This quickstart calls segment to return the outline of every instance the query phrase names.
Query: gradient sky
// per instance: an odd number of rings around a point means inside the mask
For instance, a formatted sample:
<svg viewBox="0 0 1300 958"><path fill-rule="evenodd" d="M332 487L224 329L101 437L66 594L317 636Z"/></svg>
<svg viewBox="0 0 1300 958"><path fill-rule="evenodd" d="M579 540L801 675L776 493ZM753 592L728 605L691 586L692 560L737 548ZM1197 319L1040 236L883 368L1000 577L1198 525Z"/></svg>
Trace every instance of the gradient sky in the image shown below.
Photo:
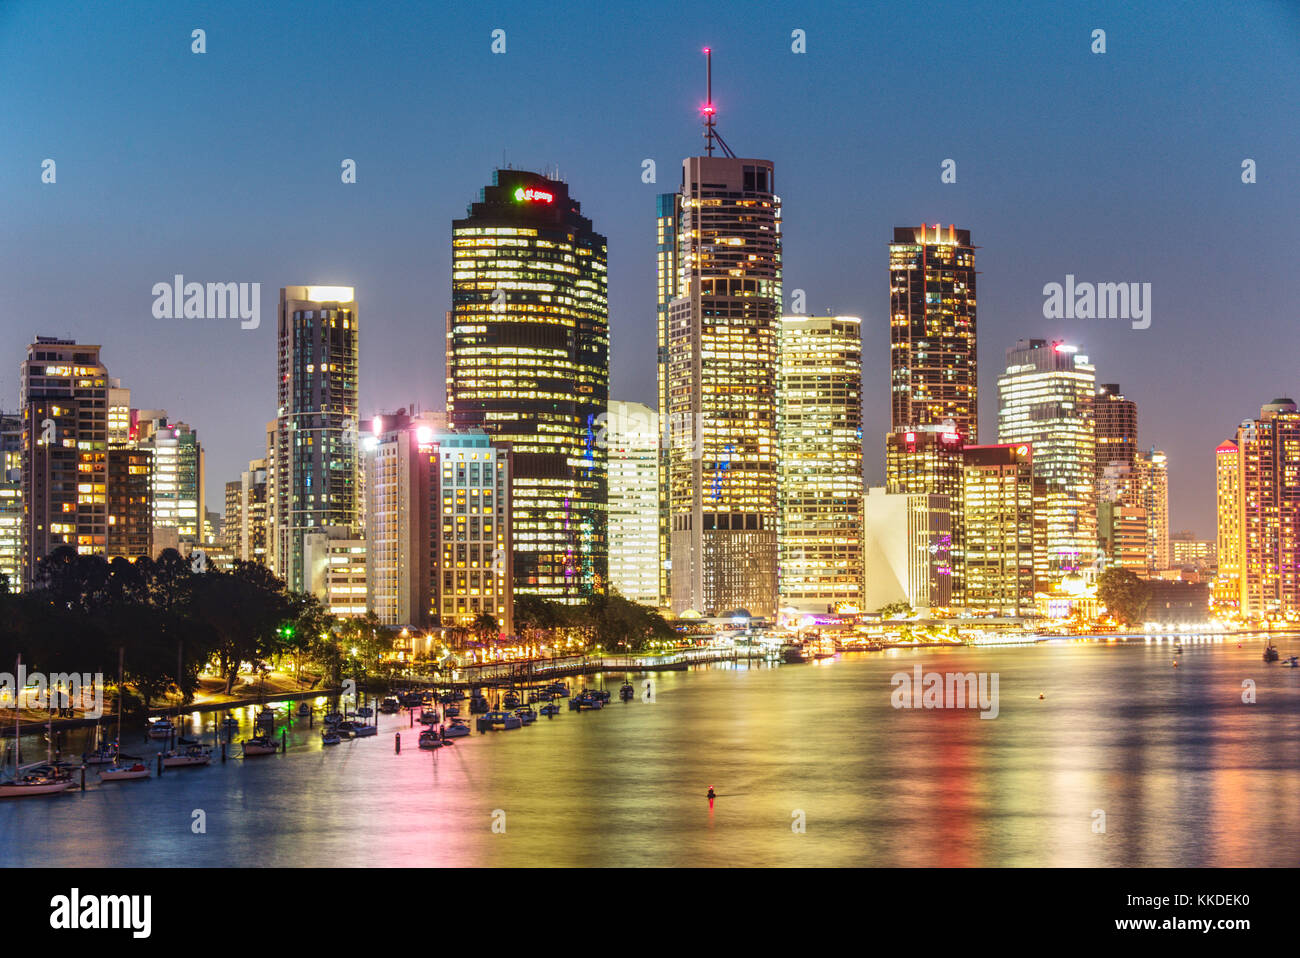
<svg viewBox="0 0 1300 958"><path fill-rule="evenodd" d="M103 359L141 408L161 408L196 427L207 451L208 506L221 511L223 485L263 451L265 423L275 415L275 305L283 284L355 285L361 326L361 412L443 403L443 316L450 303L450 226L499 166L558 171L609 243L613 398L654 402L654 194L677 188L681 157L700 152L705 44L713 46L719 129L739 155L772 158L783 203L785 290L806 289L808 310L862 316L867 482L883 483L883 433L889 428L887 247L894 226L936 221L970 229L978 250L981 441L996 441L996 377L1017 337L1067 338L1139 404L1139 441L1171 456L1171 529L1214 535L1213 447L1275 394L1300 397L1297 231L1300 198L1300 2L984 3L409 3L275 2L58 4L0 0L0 408L16 407L18 363L36 333L104 345ZM195 282L261 282L262 327L244 332L234 320L155 320L151 287L178 273ZM1120 320L1044 320L1042 287L1070 273L1080 281L1152 283L1152 326L1139 332ZM192 29L207 30L207 54L190 53ZM57 184L40 183L42 159L57 160ZM357 160L357 184L340 183L342 159ZM939 182L944 158L957 160L957 184ZM641 182L642 159L656 159L658 184ZM492 29L506 30L507 53L490 53ZM1241 161L1256 160L1258 183L1241 183ZM1106 30L1107 53L1090 52L1092 29ZM793 29L806 30L807 53L791 52Z"/></svg>

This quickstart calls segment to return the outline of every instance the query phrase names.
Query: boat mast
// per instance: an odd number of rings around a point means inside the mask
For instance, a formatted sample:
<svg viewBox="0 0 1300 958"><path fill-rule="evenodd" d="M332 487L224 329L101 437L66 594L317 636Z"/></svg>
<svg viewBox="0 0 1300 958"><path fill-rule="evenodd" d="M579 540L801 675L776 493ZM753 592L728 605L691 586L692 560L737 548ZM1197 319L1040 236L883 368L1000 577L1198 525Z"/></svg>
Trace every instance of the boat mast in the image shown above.
<svg viewBox="0 0 1300 958"><path fill-rule="evenodd" d="M114 765L118 765L120 757L122 722L124 670L124 645L119 650L119 681L117 690L118 706L118 722L116 748L114 756Z"/></svg>

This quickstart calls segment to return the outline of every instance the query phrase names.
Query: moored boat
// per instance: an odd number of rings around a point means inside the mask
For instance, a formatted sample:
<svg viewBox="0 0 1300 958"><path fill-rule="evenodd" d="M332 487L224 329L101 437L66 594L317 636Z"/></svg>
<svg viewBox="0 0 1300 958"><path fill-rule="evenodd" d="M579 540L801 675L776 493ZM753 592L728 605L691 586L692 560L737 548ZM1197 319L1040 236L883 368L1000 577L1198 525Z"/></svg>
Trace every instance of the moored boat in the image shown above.
<svg viewBox="0 0 1300 958"><path fill-rule="evenodd" d="M509 712L503 711L488 711L477 719L477 727L480 732L485 732L491 730L508 730L521 728L523 723L519 717Z"/></svg>
<svg viewBox="0 0 1300 958"><path fill-rule="evenodd" d="M148 738L154 740L164 740L169 738L175 733L175 726L171 721L165 718L149 720L147 731Z"/></svg>
<svg viewBox="0 0 1300 958"><path fill-rule="evenodd" d="M537 712L530 707L525 706L515 709L514 713L525 726L536 721L538 717Z"/></svg>
<svg viewBox="0 0 1300 958"><path fill-rule="evenodd" d="M0 798L17 798L62 793L72 787L72 780L65 770L51 764L40 764L25 770L20 770L13 779L0 783Z"/></svg>
<svg viewBox="0 0 1300 958"><path fill-rule="evenodd" d="M311 709L308 703L305 700L300 702L297 712L299 717L306 717L310 715Z"/></svg>
<svg viewBox="0 0 1300 958"><path fill-rule="evenodd" d="M140 780L149 778L151 774L149 768L141 762L137 761L130 765L122 765L116 764L99 772L100 780L106 782Z"/></svg>
<svg viewBox="0 0 1300 958"><path fill-rule="evenodd" d="M195 767L210 765L211 759L211 749L201 746L190 746L183 748L172 749L162 753L162 764L164 768Z"/></svg>
<svg viewBox="0 0 1300 958"><path fill-rule="evenodd" d="M377 735L378 731L377 726L365 724L359 724L353 731L353 738L370 737Z"/></svg>
<svg viewBox="0 0 1300 958"><path fill-rule="evenodd" d="M324 729L321 734L322 746L330 746L340 744L341 740L340 734L336 731L329 729Z"/></svg>
<svg viewBox="0 0 1300 958"><path fill-rule="evenodd" d="M435 725L439 723L440 719L438 710L425 708L420 713L419 720L422 724L429 725Z"/></svg>
<svg viewBox="0 0 1300 958"><path fill-rule="evenodd" d="M1263 660L1266 662L1278 661L1280 654L1270 641L1263 652Z"/></svg>
<svg viewBox="0 0 1300 958"><path fill-rule="evenodd" d="M442 728L442 738L454 738L467 736L471 734L471 730L468 724L463 720L456 719Z"/></svg>
<svg viewBox="0 0 1300 958"><path fill-rule="evenodd" d="M625 702L631 701L635 695L635 690L631 683L625 683L620 689L620 699Z"/></svg>
<svg viewBox="0 0 1300 958"><path fill-rule="evenodd" d="M431 750L441 748L445 744L437 730L431 728L427 728L420 733L418 739L418 746L420 749Z"/></svg>
<svg viewBox="0 0 1300 958"><path fill-rule="evenodd" d="M551 702L545 705L539 710L541 715L552 717L561 713L562 709L558 704Z"/></svg>
<svg viewBox="0 0 1300 958"><path fill-rule="evenodd" d="M242 743L242 749L244 757L273 754L279 751L280 745L269 736L259 735L247 740Z"/></svg>

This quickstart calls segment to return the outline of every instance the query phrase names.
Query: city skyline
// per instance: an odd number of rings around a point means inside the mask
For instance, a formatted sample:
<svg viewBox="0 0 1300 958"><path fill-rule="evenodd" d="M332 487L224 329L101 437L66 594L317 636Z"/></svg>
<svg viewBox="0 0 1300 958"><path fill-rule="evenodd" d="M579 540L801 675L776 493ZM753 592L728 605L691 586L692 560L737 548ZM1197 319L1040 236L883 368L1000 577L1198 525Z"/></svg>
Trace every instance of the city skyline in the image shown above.
<svg viewBox="0 0 1300 958"><path fill-rule="evenodd" d="M237 7L202 17L168 10L130 36L91 10L77 33L159 66L90 85L75 58L55 75L43 74L43 44L23 41L68 30L67 14L13 3L0 12L0 76L14 95L13 149L0 162L0 190L11 201L0 278L13 293L0 351L18 357L38 333L103 345L105 363L144 407L164 408L199 431L208 454L208 507L220 512L223 486L260 455L261 428L272 412L270 342L275 290L294 282L355 286L367 337L360 370L360 416L403 406L442 407L441 314L450 302L450 254L439 237L492 167L556 164L610 244L611 396L655 405L653 219L657 194L675 187L679 159L699 152L704 42L714 45L720 125L743 154L768 156L782 171L785 295L805 291L808 312L863 316L865 484L882 484L885 460L876 439L888 429L888 280L882 265L892 231L901 223L954 222L973 230L980 269L980 420L997 421L993 372L1003 351L1021 338L1067 339L1091 355L1101 382L1120 382L1142 409L1142 447L1159 446L1170 458L1171 529L1214 530L1213 446L1269 397L1300 392L1284 358L1299 335L1289 325L1284 244L1260 243L1258 223L1294 210L1295 130L1285 122L1288 96L1266 65L1294 52L1294 15L1281 3L1244 12L1255 28L1221 38L1204 7L1182 17L1110 7L1035 24L1009 10L973 26L977 42L939 17L910 31L889 23L885 40L870 40L875 14L859 10L759 16L742 25L707 14L680 28L664 16L666 56L651 67L610 70L595 91L551 81L545 71L567 52L582 50L602 65L617 61L627 38L600 39L610 13L584 8L543 28L509 8L494 19L453 11L423 35L430 46L486 61L436 97L423 91L414 108L456 118L460 145L446 156L421 145L443 125L409 131L394 120L411 107L393 105L358 71L351 84L309 83L260 54L294 12ZM954 95L979 124L955 132L943 117L908 116L879 137L890 99L846 66L865 44L888 63L916 63L936 55L974 78ZM1042 286L1069 276L1096 282L1151 281L1154 306L1149 330L1110 320L1044 320ZM243 331L237 321L155 319L150 288L180 273L197 281L261 283L261 328ZM1270 349L1260 351L1252 377L1224 376L1218 343L1244 312ZM277 155L267 126L281 111L244 103L240 84L268 85L299 105L285 132L312 147ZM835 143L809 151L809 137L826 126L799 106L832 77L855 108L836 114ZM397 24L428 13L402 7L375 29L360 62L394 59L419 47ZM96 137L131 138L152 180L97 159ZM194 143L213 138L224 148L198 157L155 128L185 124L180 102L198 102ZM401 83L422 91L438 89L432 54L399 67ZM1016 69L1040 71L1046 37L1055 67L1038 93L1020 90ZM1212 89L1180 71L1199 54L1226 65ZM145 125L114 106L128 95L158 104ZM571 121L596 109L608 128L577 139ZM17 364L0 369L1 408L15 405ZM301 25L308 40L335 38L339 23L327 17ZM1064 96L1078 111L1032 120L1037 108ZM1098 25L1109 31L1108 53L1090 53L1089 34ZM73 91L91 106L82 125L71 126ZM1259 182L1242 184L1239 165L1248 156L1259 164ZM208 53L190 53L190 30L206 29ZM491 30L506 29L507 53L491 54ZM56 183L40 183L41 161L58 162ZM357 162L357 183L341 183L340 163ZM1170 108L1187 116L1176 128L1156 122ZM791 52L795 28L807 32L806 54ZM643 159L655 160L657 182L643 183ZM956 160L956 183L940 181L947 158ZM633 120L608 107L634 102ZM86 286L94 290L96 309L84 309ZM990 71L1014 52L1017 66Z"/></svg>

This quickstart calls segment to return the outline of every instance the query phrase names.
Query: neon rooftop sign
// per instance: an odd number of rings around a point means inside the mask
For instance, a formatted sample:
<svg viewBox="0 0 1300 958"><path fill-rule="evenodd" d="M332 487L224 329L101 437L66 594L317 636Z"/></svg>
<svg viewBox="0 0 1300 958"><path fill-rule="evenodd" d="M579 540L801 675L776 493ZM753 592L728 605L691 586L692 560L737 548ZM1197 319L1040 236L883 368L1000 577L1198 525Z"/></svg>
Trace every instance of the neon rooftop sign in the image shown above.
<svg viewBox="0 0 1300 958"><path fill-rule="evenodd" d="M552 203L554 199L553 193L539 189L518 187L514 194L514 198L519 201Z"/></svg>

